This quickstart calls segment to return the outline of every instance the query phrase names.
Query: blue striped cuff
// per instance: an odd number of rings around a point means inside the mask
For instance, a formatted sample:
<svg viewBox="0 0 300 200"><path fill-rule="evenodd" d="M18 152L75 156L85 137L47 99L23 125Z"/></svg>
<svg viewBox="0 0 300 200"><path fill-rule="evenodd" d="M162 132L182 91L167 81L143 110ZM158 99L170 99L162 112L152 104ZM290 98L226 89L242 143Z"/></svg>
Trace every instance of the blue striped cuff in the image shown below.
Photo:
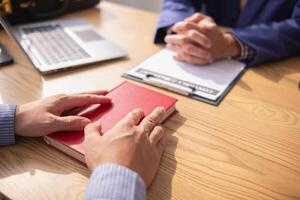
<svg viewBox="0 0 300 200"><path fill-rule="evenodd" d="M119 165L113 164L105 164L100 166L92 173L88 187L84 199L87 200L103 199L116 200L122 199L123 200L146 200L146 189L143 181L137 173L125 167Z"/></svg>
<svg viewBox="0 0 300 200"><path fill-rule="evenodd" d="M245 62L253 60L255 52L254 50L247 45L242 42L236 37L236 39L239 44L241 48L241 53L239 57L235 58L236 59L240 61L247 61Z"/></svg>
<svg viewBox="0 0 300 200"><path fill-rule="evenodd" d="M255 50L241 41L233 32L227 32L230 34L234 36L239 45L241 49L241 54L238 56L233 58L233 59L244 62L249 62L253 60L255 56Z"/></svg>
<svg viewBox="0 0 300 200"><path fill-rule="evenodd" d="M14 131L15 119L16 105L11 105L4 104L0 105L0 146L7 145L15 144L15 138Z"/></svg>

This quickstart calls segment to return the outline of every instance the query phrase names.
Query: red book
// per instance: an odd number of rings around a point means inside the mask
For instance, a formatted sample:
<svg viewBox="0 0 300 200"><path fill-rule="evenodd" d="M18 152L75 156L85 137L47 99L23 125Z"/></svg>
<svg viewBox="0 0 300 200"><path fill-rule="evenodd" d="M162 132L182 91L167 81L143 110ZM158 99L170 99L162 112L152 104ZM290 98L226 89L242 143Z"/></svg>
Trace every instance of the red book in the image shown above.
<svg viewBox="0 0 300 200"><path fill-rule="evenodd" d="M113 127L131 111L137 108L143 109L145 116L149 115L156 107L160 106L164 107L167 111L165 115L162 119L160 123L164 122L171 114L175 112L175 104L177 100L171 97L165 95L126 81L121 84L115 88L110 91L106 96L112 98L112 104L108 105L93 105L77 115L84 116L88 118L92 121L100 120L102 127L102 133L104 134ZM77 159L82 162L85 162L83 146L84 134L83 130L76 132L62 132L54 133L44 137L45 141L50 145Z"/></svg>

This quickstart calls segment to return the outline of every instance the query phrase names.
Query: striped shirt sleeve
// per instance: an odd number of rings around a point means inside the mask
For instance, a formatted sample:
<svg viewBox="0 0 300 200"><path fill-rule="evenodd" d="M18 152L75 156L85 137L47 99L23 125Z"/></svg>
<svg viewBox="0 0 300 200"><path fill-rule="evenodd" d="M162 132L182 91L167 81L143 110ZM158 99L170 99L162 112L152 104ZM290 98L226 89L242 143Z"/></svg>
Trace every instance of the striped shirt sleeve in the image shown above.
<svg viewBox="0 0 300 200"><path fill-rule="evenodd" d="M241 48L241 53L239 57L235 58L236 59L240 61L243 61L248 62L253 60L255 55L255 51L250 47L242 42L237 38L236 39L239 44Z"/></svg>
<svg viewBox="0 0 300 200"><path fill-rule="evenodd" d="M238 43L241 49L241 54L239 56L232 58L234 59L242 62L246 62L246 63L250 62L254 59L255 55L255 50L241 41L233 32L228 32L233 35Z"/></svg>
<svg viewBox="0 0 300 200"><path fill-rule="evenodd" d="M113 164L105 164L100 166L92 173L88 187L85 194L85 200L146 200L146 191L144 183L140 176L135 172L125 167L119 165Z"/></svg>
<svg viewBox="0 0 300 200"><path fill-rule="evenodd" d="M14 129L15 119L16 105L11 105L4 104L0 105L0 146L7 145L15 144L15 140Z"/></svg>

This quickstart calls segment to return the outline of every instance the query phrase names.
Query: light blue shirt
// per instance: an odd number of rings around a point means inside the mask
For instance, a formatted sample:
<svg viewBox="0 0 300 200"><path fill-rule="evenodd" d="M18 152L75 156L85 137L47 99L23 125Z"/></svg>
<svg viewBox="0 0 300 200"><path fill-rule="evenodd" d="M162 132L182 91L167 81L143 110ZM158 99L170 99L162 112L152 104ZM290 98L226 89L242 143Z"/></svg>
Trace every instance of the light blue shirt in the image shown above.
<svg viewBox="0 0 300 200"><path fill-rule="evenodd" d="M15 119L16 105L9 105L3 104L5 105L0 105L0 146L6 145L10 145L15 143L14 127Z"/></svg>
<svg viewBox="0 0 300 200"><path fill-rule="evenodd" d="M146 189L145 185L143 181L137 173L125 167L119 165L113 164L104 164L95 169L91 176L89 184L86 191L84 199L87 200L146 200ZM10 145L15 143L15 138L14 129L15 119L16 105L0 105L0 146L6 145Z"/></svg>
<svg viewBox="0 0 300 200"><path fill-rule="evenodd" d="M84 200L146 200L146 192L145 185L143 181L137 173L125 167L119 165L113 164L105 164L100 166L92 173L88 187L85 196Z"/></svg>

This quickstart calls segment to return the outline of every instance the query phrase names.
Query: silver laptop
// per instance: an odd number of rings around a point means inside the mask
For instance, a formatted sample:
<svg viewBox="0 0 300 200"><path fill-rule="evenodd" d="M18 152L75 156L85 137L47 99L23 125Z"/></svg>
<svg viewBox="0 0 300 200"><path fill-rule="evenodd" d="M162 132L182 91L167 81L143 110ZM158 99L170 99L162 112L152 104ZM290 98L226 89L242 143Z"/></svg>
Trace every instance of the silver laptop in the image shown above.
<svg viewBox="0 0 300 200"><path fill-rule="evenodd" d="M56 20L13 26L10 25L5 18L1 17L0 22L4 28L17 42L22 48L33 64L41 73L45 74L57 71L63 69L71 68L93 63L127 56L127 52L112 42L105 39L98 33L94 27L83 19L60 20Z"/></svg>

